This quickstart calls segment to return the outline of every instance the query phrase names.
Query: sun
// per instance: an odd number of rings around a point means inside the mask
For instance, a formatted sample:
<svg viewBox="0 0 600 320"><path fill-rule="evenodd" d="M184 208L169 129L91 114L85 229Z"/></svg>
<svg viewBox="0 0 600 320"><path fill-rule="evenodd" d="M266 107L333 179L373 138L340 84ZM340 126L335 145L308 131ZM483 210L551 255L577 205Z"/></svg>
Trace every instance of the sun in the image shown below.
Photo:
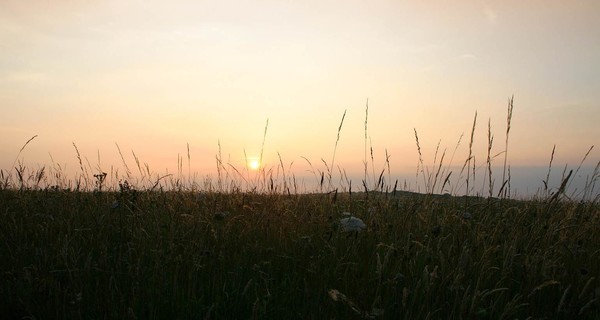
<svg viewBox="0 0 600 320"><path fill-rule="evenodd" d="M252 170L258 170L260 167L260 161L257 159L249 159L248 163L248 167Z"/></svg>

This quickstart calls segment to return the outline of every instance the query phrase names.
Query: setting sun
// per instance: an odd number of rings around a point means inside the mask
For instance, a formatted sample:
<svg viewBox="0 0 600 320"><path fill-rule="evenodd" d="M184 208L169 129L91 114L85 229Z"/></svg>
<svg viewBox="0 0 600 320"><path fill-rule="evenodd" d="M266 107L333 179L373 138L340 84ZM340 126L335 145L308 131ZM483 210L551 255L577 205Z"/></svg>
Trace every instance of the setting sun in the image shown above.
<svg viewBox="0 0 600 320"><path fill-rule="evenodd" d="M248 162L248 167L252 170L258 170L260 167L260 161L257 159L249 159Z"/></svg>

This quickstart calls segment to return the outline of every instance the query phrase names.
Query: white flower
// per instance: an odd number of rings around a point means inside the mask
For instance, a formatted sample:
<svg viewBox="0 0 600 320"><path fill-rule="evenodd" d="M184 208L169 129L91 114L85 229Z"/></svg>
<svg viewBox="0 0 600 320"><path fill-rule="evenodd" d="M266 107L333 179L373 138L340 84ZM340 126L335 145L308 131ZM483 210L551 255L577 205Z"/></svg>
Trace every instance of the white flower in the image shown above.
<svg viewBox="0 0 600 320"><path fill-rule="evenodd" d="M341 219L340 220L340 224L342 228L342 230L347 232L352 231L360 231L366 229L366 224L360 219L356 217L353 217L350 213L346 212L342 213L345 217Z"/></svg>

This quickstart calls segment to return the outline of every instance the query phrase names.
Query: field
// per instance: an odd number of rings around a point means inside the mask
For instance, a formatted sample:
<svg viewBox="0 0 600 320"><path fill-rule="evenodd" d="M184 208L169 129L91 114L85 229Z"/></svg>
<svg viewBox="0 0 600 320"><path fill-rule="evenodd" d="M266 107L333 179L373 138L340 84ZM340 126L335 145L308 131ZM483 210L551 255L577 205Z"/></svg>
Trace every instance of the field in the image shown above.
<svg viewBox="0 0 600 320"><path fill-rule="evenodd" d="M433 192L413 193L384 183L381 175L370 185L364 180L361 190L331 187L336 148L328 169L320 172L320 189L312 193L295 193L291 176L275 182L264 173L253 188L241 189L235 184L220 185L227 166L220 162L218 179L205 188L185 187L172 177L157 176L156 183L143 186L124 179L114 188L104 187L106 174L89 174L82 164L80 179L65 183L59 174L53 173L54 184L39 184L49 176L43 169L28 172L20 162L15 175L3 170L0 175L0 318L31 319L430 319L600 319L600 214L598 198L580 201L564 196L570 173L558 189L528 200L515 200L502 191L511 177L503 182L497 194L470 196L467 176L467 195L438 195ZM446 184L450 173L421 171L430 192ZM349 214L362 220L367 227L354 232L343 228ZM471 169L470 157L465 161L466 173ZM172 186L163 188L169 178ZM590 187L599 178L594 175Z"/></svg>
<svg viewBox="0 0 600 320"><path fill-rule="evenodd" d="M528 318L598 318L600 289L598 278L600 274L600 216L597 204L550 201L525 201L422 195L406 193L375 193L294 195L235 193L144 192L125 188L118 192L81 192L53 190L27 191L1 190L0 197L2 207L0 228L2 259L1 313L8 318L128 318L134 319L171 318L189 319L206 318L412 318L476 318L485 319ZM345 210L364 220L368 228L360 232L345 232L337 225Z"/></svg>

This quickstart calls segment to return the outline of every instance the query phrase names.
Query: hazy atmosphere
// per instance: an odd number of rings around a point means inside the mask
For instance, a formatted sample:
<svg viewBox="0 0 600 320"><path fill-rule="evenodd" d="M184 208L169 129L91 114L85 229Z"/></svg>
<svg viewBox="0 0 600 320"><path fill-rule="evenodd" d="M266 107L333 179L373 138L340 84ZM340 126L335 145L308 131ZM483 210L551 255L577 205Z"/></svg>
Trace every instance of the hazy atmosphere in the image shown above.
<svg viewBox="0 0 600 320"><path fill-rule="evenodd" d="M307 159L322 171L323 159L330 165L342 116L346 110L334 162L360 185L365 157L365 109L368 101L367 149L372 147L376 174L383 168L388 151L391 176L410 177L411 189L416 189L415 175L419 161L414 130L418 133L424 165L432 167L437 143L447 154L443 165L461 167L468 155L470 133L476 111L477 119L473 150L478 166L486 163L489 119L493 136L492 165L503 167L508 99L514 95L514 107L507 158L522 192L530 192L541 186L553 149L556 175L552 183L557 188L565 165L575 169L600 136L600 2L594 1L257 1L1 1L0 7L0 168L10 171L17 160L32 168L59 164L66 171L80 168L74 144L93 170L124 169L116 142L130 166L136 166L132 152L155 173L178 172L178 157L184 159L184 168L200 177L215 175L219 143L224 162L244 169L246 159L259 159L267 120L262 168L283 165L301 177L309 168ZM591 172L600 157L595 148L584 162L582 172ZM35 134L36 138L19 154L20 148ZM460 144L451 163L450 159L462 134Z"/></svg>
<svg viewBox="0 0 600 320"><path fill-rule="evenodd" d="M463 1L345 0L0 0L0 319L591 319L600 320L600 21L600 0Z"/></svg>

